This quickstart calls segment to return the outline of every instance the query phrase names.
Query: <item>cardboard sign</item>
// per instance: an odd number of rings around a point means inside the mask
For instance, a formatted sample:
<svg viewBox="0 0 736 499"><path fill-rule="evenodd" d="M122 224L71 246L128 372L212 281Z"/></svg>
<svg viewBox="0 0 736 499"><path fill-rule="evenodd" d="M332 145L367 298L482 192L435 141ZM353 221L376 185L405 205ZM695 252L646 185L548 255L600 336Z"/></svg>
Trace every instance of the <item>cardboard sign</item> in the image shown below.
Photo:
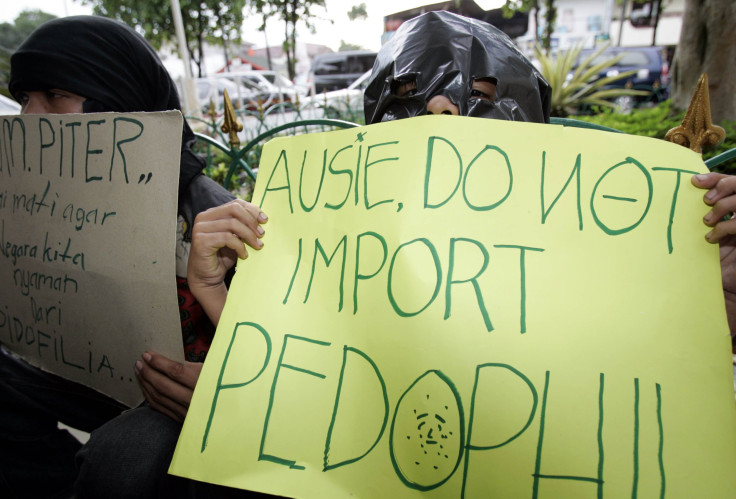
<svg viewBox="0 0 736 499"><path fill-rule="evenodd" d="M175 235L182 118L179 112L143 114L28 115L0 117L0 279L5 285L0 288L0 342L38 367L98 390L132 406L143 400L132 367L146 349L153 349L178 360L183 357L175 284Z"/></svg>
<svg viewBox="0 0 736 499"><path fill-rule="evenodd" d="M274 140L265 146L254 199L270 217L263 250L240 262L217 333L195 393L169 472L200 480L293 497L733 497L736 490L736 415L717 246L705 243L703 192L690 185L691 174L706 171L699 156L679 146L653 139L557 126L469 118L430 116L329 133Z"/></svg>

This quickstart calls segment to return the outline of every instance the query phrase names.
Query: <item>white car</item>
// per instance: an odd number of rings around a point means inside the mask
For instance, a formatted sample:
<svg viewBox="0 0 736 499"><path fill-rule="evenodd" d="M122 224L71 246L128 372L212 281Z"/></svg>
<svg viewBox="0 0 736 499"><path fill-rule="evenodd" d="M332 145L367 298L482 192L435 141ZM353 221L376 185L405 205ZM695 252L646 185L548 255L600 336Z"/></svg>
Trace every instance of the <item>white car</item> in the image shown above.
<svg viewBox="0 0 736 499"><path fill-rule="evenodd" d="M262 70L252 70L223 73L218 73L218 76L222 75L227 77L238 83L245 85L251 85L257 87L261 90L261 95L265 107L282 102L294 101L297 97L298 91L294 84L285 77L276 71Z"/></svg>
<svg viewBox="0 0 736 499"><path fill-rule="evenodd" d="M19 114L21 110L21 105L14 100L1 94L0 95L0 115L8 115Z"/></svg>
<svg viewBox="0 0 736 499"><path fill-rule="evenodd" d="M368 84L371 71L367 71L358 78L346 88L326 92L305 98L302 102L301 106L303 119L334 118L344 119L350 121L358 121L357 117L362 117L363 113L363 94Z"/></svg>
<svg viewBox="0 0 736 499"><path fill-rule="evenodd" d="M226 89L233 104L236 108L245 107L253 100L257 99L260 90L253 85L249 84L237 83L231 79L217 76L217 77L198 78L196 82L198 98L200 104L206 111L211 100L215 103L216 109L221 110L223 106L223 94Z"/></svg>
<svg viewBox="0 0 736 499"><path fill-rule="evenodd" d="M275 71L265 70L250 70L252 71L247 71L232 73L234 77L246 79L262 88L278 92L279 90L283 90L287 91L294 88L294 84L286 78L286 77Z"/></svg>

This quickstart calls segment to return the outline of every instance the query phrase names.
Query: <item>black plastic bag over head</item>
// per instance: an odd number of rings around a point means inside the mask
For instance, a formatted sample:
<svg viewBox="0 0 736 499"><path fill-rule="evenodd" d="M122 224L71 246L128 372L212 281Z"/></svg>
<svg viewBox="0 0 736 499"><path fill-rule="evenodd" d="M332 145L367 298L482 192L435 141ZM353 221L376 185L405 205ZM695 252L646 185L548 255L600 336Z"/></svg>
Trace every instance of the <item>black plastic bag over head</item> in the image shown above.
<svg viewBox="0 0 736 499"><path fill-rule="evenodd" d="M421 15L403 23L393 36L379 51L364 97L366 123L376 123L426 114L428 100L436 95L443 95L459 108L459 115L519 121L549 122L550 86L531 63L518 49L507 35L490 24L444 11L433 11ZM492 81L497 86L491 102L470 96L475 79ZM397 89L408 84L417 88L401 97Z"/></svg>

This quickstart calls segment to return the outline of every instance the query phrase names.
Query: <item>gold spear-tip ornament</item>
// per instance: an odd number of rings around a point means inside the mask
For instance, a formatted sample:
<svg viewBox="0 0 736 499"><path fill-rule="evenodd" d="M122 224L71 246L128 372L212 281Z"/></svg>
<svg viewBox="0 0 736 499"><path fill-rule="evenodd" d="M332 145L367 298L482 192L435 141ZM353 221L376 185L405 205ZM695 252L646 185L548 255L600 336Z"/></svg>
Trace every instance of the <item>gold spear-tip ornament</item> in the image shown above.
<svg viewBox="0 0 736 499"><path fill-rule="evenodd" d="M726 134L723 128L712 123L709 97L707 73L703 73L700 77L681 125L669 130L665 136L665 140L684 146L698 153L702 153L702 148L715 146L721 143L725 138Z"/></svg>
<svg viewBox="0 0 736 499"><path fill-rule="evenodd" d="M234 150L240 147L240 140L237 133L243 130L243 125L238 120L233 106L227 90L225 88L224 93L224 121L221 130L229 135L229 141L230 145Z"/></svg>

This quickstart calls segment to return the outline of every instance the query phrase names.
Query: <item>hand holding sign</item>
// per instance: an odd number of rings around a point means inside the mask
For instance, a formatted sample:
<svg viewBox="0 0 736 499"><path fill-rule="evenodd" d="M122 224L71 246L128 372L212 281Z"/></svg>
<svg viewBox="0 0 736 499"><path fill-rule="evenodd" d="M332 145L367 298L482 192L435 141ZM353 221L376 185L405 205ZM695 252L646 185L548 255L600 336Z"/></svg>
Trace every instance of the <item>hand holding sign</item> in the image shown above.
<svg viewBox="0 0 736 499"><path fill-rule="evenodd" d="M200 302L214 324L217 324L227 291L224 284L225 274L234 265L238 258L248 258L244 243L256 249L263 247L260 239L266 232L259 226L268 219L257 207L245 201L238 199L227 204L212 208L198 215L195 221L192 244L188 262L188 278L190 289ZM147 400L152 407L180 422L184 420L202 367L201 363L177 362L155 352L143 353L141 360L136 361L135 372Z"/></svg>
<svg viewBox="0 0 736 499"><path fill-rule="evenodd" d="M207 210L196 217L192 238L192 245L188 265L188 280L190 288L214 324L218 323L227 290L224 283L226 272L234 266L238 258L245 259L249 255L244 243L257 250L262 248L263 244L261 240L266 231L260 226L268 220L265 214L256 206L243 200L238 199L224 205Z"/></svg>
<svg viewBox="0 0 736 499"><path fill-rule="evenodd" d="M731 216L736 210L736 176L715 173L694 176L692 180L693 184L702 189L707 189L703 199L706 204L712 206L711 210L705 214L703 220L706 225L714 229L705 235L707 240L712 243L718 243L720 247L722 282L729 326L732 337L736 332L736 220Z"/></svg>
<svg viewBox="0 0 736 499"><path fill-rule="evenodd" d="M202 367L202 363L185 362L183 363L174 361L154 352L145 352L140 360L136 361L135 371L146 399L153 408L179 422L183 422L190 404L192 395Z"/></svg>

